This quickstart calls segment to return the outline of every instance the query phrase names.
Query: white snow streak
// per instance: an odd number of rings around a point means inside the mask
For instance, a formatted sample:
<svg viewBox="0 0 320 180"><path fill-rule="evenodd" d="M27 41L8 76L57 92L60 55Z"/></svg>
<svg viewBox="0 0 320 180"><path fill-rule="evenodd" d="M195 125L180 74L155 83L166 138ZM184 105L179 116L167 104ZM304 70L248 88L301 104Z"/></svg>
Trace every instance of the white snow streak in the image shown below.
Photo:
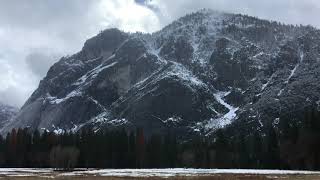
<svg viewBox="0 0 320 180"><path fill-rule="evenodd" d="M205 85L202 81L192 74L192 72L187 69L182 65L178 63L174 62L172 62L174 65L174 71L172 71L168 72L168 76L177 76L183 80L192 84L196 86L201 86Z"/></svg>
<svg viewBox="0 0 320 180"><path fill-rule="evenodd" d="M105 69L109 68L117 64L117 62L114 62L110 64L105 66L100 65L88 73L84 75L75 83L72 85L80 85L86 82L88 78L94 79L99 73ZM63 98L61 98L53 97L48 94L47 97L50 101L50 102L55 104L59 104L73 97L75 97L82 96L81 87L72 91ZM95 100L94 102L96 102Z"/></svg>
<svg viewBox="0 0 320 180"><path fill-rule="evenodd" d="M230 94L230 90L229 92L219 92L214 94L214 96L219 103L226 107L229 111L229 112L223 115L223 116L216 119L211 118L209 122L205 127L206 129L219 128L221 128L231 123L233 119L237 116L236 111L238 111L239 108L236 108L226 102L225 102L223 98Z"/></svg>
<svg viewBox="0 0 320 180"><path fill-rule="evenodd" d="M58 104L63 102L70 98L78 96L81 96L82 94L82 93L76 90L71 92L64 98L58 99L53 99L49 102L53 103Z"/></svg>
<svg viewBox="0 0 320 180"><path fill-rule="evenodd" d="M172 116L174 117L171 117L165 120L162 120L163 124L164 123L179 124L182 120L182 118L177 116Z"/></svg>
<svg viewBox="0 0 320 180"><path fill-rule="evenodd" d="M277 95L277 96L281 96L284 90L285 89L281 89Z"/></svg>
<svg viewBox="0 0 320 180"><path fill-rule="evenodd" d="M99 73L105 69L112 67L118 63L116 62L114 62L110 64L105 66L101 65L98 66L92 70L88 73L82 76L78 81L73 84L74 85L78 85L82 84L87 81L88 78L94 79Z"/></svg>
<svg viewBox="0 0 320 180"><path fill-rule="evenodd" d="M298 64L293 68L295 69L291 70L291 72L285 83L288 84L291 78L292 78L296 71L299 66L299 64Z"/></svg>
<svg viewBox="0 0 320 180"><path fill-rule="evenodd" d="M272 74L270 78L269 78L267 83L262 85L261 91L262 90L263 91L270 83L272 80L274 76L274 74Z"/></svg>
<svg viewBox="0 0 320 180"><path fill-rule="evenodd" d="M304 60L304 54L301 50L300 55L300 59L298 63L294 68L295 69L291 70L291 72L285 83L288 84L290 80L293 76L295 73L297 69Z"/></svg>

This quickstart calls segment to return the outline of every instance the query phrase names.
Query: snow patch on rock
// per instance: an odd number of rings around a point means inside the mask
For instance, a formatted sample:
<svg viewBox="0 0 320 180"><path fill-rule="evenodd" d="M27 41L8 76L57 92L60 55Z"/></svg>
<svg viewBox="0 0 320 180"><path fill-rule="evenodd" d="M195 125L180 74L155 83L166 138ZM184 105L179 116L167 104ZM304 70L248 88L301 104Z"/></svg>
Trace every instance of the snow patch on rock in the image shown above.
<svg viewBox="0 0 320 180"><path fill-rule="evenodd" d="M71 92L65 97L63 98L58 99L60 98L50 97L51 99L50 103L51 102L53 104L59 104L73 97L80 96L82 96L82 92L78 90L75 90Z"/></svg>
<svg viewBox="0 0 320 180"><path fill-rule="evenodd" d="M205 129L208 130L216 129L218 128L222 128L229 124L235 119L237 115L236 113L239 109L238 107L234 107L226 102L224 99L227 95L231 93L230 91L228 92L218 92L214 94L214 96L218 102L228 109L229 111L225 114L218 118L211 118L207 124L205 125Z"/></svg>
<svg viewBox="0 0 320 180"><path fill-rule="evenodd" d="M108 65L104 66L103 65L103 64L100 65L95 68L89 72L84 75L76 81L73 85L80 85L88 81L86 80L89 79L94 79L99 73L105 69L112 67L118 63L116 62L114 62Z"/></svg>
<svg viewBox="0 0 320 180"><path fill-rule="evenodd" d="M294 75L300 65L304 60L304 53L302 50L300 53L300 58L298 64L297 63L293 70L291 70L291 72L289 76L285 82L287 84L288 84L290 80Z"/></svg>
<svg viewBox="0 0 320 180"><path fill-rule="evenodd" d="M173 64L173 71L171 71L166 75L171 76L176 76L180 78L184 81L188 82L193 85L196 86L201 86L205 85L202 81L195 76L193 75L194 74L182 65L178 63L174 62L172 62Z"/></svg>

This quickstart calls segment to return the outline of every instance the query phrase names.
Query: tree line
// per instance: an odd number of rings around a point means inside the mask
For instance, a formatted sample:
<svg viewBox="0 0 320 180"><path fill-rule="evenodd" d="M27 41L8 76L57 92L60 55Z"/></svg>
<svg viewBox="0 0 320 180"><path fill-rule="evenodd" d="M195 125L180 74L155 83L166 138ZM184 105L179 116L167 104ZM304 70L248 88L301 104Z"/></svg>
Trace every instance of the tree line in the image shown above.
<svg viewBox="0 0 320 180"><path fill-rule="evenodd" d="M27 129L14 129L4 138L0 136L0 167L26 167L39 168L50 167L61 169L69 170L75 167L82 168L179 168L183 167L194 168L228 168L281 169L299 169L320 170L320 122L318 110L308 110L305 114L303 121L292 121L290 117L281 117L277 126L271 125L265 128L265 132L253 131L250 135L234 134L230 134L227 129L221 129L216 131L214 135L209 137L197 136L188 141L180 141L174 133L168 133L164 135L153 135L149 137L145 137L143 129L138 129L132 133L125 130L95 132L89 129L85 129L76 133L68 133L56 134L52 132L46 132L41 133L38 131L31 132Z"/></svg>

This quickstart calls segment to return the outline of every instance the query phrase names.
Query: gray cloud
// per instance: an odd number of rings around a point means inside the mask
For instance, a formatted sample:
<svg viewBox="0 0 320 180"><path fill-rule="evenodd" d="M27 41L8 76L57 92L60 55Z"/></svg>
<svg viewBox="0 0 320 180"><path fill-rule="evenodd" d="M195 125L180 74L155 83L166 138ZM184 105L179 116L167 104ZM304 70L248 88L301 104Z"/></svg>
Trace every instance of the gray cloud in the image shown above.
<svg viewBox="0 0 320 180"><path fill-rule="evenodd" d="M124 30L135 31L155 31L158 26L158 17L149 9L138 5L132 0L47 0L0 0L0 102L4 102L10 105L21 106L36 88L40 79L42 79L51 65L58 60L58 55L63 56L74 53L80 50L85 40L96 34L101 30L110 27L117 27Z"/></svg>
<svg viewBox="0 0 320 180"><path fill-rule="evenodd" d="M156 6L160 9L163 16L165 17L162 21L162 23L166 24L178 17L182 16L187 13L204 8L208 8L223 11L234 13L240 13L267 19L280 21L285 23L294 24L300 24L311 25L315 26L320 27L320 23L318 20L320 13L320 1L316 0L249 0L196 0L198 1L190 0L145 0L145 3L151 5Z"/></svg>
<svg viewBox="0 0 320 180"><path fill-rule="evenodd" d="M6 1L2 0L3 7L1 5L0 19L3 23L18 25L24 27L34 27L39 28L49 24L53 22L58 23L60 22L59 19L76 19L85 15L88 10L92 5L94 1L80 0L67 0L69 1L61 0L50 1L48 0L27 0L29 1L14 0Z"/></svg>
<svg viewBox="0 0 320 180"><path fill-rule="evenodd" d="M99 23L98 15L89 12L93 12L98 1L76 0L70 0L66 1L58 0L53 1L45 0L27 0L29 1L12 0L8 1L4 0L0 0L0 66L0 101L17 106L21 106L36 87L40 79L43 78L50 65L58 58L54 59L51 56L55 54L72 54L80 49L85 39L95 34L98 30L103 28Z"/></svg>
<svg viewBox="0 0 320 180"><path fill-rule="evenodd" d="M43 52L39 51L40 52L35 52L30 54L26 56L26 62L30 70L36 75L38 75L39 79L45 76L49 68L56 62L59 57L59 55L47 54Z"/></svg>
<svg viewBox="0 0 320 180"><path fill-rule="evenodd" d="M72 54L80 50L85 40L99 32L100 30L111 27L117 27L126 31L139 31L150 32L155 31L174 20L190 12L198 10L202 8L209 8L223 11L247 14L267 19L271 19L293 24L309 24L320 27L320 21L317 19L320 15L320 1L316 0L200 0L87 0L0 0L0 101L17 106L21 106L37 86L41 78L43 78L51 64L60 58L56 56L63 55Z"/></svg>

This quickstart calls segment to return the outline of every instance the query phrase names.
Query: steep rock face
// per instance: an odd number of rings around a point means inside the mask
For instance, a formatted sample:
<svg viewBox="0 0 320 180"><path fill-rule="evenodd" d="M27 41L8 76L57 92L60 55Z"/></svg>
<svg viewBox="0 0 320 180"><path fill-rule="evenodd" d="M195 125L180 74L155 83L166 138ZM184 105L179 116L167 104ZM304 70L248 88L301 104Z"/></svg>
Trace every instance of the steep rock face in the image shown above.
<svg viewBox="0 0 320 180"><path fill-rule="evenodd" d="M196 133L209 134L228 125L247 130L261 130L264 126L272 124L282 114L293 113L306 106L315 106L320 104L319 77L320 69L320 31L311 27L283 25L247 16L222 13L209 10L203 10L183 17L159 31L152 34L128 34L115 29L106 30L86 42L81 52L72 56L63 58L51 67L47 75L13 121L2 128L2 133L12 128L23 127L61 131L63 129L76 131L84 127L90 127L98 131L103 129L124 127L131 128L143 127L147 134L164 132L173 128L179 135L186 136Z"/></svg>
<svg viewBox="0 0 320 180"><path fill-rule="evenodd" d="M11 120L18 112L18 108L17 108L3 104L4 103L0 103L0 128L1 128Z"/></svg>

